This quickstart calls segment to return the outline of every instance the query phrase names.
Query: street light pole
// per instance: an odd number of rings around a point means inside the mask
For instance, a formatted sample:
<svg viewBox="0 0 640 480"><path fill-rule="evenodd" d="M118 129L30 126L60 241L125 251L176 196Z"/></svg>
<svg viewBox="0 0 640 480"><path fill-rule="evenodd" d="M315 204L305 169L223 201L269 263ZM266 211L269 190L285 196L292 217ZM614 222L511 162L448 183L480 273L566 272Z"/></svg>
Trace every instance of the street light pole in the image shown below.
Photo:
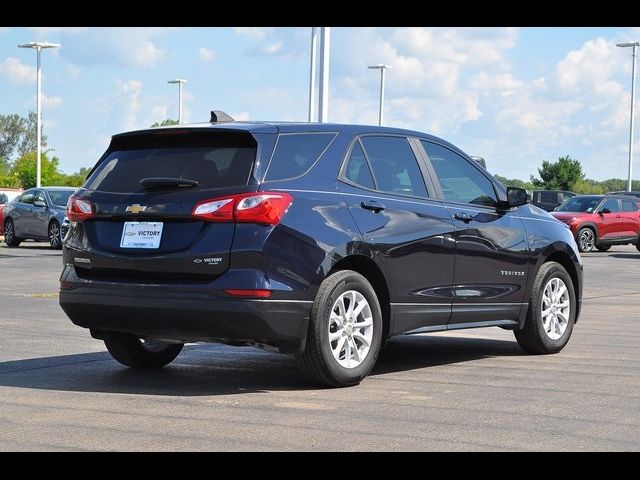
<svg viewBox="0 0 640 480"><path fill-rule="evenodd" d="M321 27L320 42L320 74L319 97L319 123L326 123L328 119L329 78L330 41L330 27Z"/></svg>
<svg viewBox="0 0 640 480"><path fill-rule="evenodd" d="M42 131L41 120L41 52L43 49L60 47L60 44L56 44L47 42L29 42L29 43L17 45L20 48L28 48L35 49L37 53L37 95L36 102L37 106L36 131L36 186L41 187L41 135Z"/></svg>
<svg viewBox="0 0 640 480"><path fill-rule="evenodd" d="M187 82L186 80L182 79L174 79L176 80L171 80L166 83L173 84L178 84L179 90L178 111L178 123L181 124L182 122L182 93L183 89L182 85Z"/></svg>
<svg viewBox="0 0 640 480"><path fill-rule="evenodd" d="M627 191L632 191L632 169L633 147L634 112L635 77L636 53L636 48L640 46L640 42L631 42L629 43L620 43L616 45L619 47L632 47L632 72L631 95L629 142L629 150L628 173Z"/></svg>
<svg viewBox="0 0 640 480"><path fill-rule="evenodd" d="M309 105L308 122L312 122L314 120L315 112L315 105L316 73L316 68L317 58L316 54L317 48L317 42L318 32L317 27L312 27L311 47L310 66L310 75L309 98Z"/></svg>
<svg viewBox="0 0 640 480"><path fill-rule="evenodd" d="M385 74L385 70L392 67L389 65L381 64L377 64L367 67L370 69L379 69L381 74L380 77L380 82L379 105L379 125L381 126L383 122L384 100L384 90Z"/></svg>

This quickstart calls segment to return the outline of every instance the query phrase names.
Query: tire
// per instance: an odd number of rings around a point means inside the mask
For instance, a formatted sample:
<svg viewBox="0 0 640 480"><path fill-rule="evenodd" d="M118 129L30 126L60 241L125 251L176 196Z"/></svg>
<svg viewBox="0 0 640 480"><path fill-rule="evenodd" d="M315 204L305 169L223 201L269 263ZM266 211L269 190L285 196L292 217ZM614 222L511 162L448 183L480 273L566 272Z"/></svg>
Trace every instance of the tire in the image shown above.
<svg viewBox="0 0 640 480"><path fill-rule="evenodd" d="M578 232L576 236L576 240L578 248L581 253L586 253L592 251L597 240L595 232L591 228L583 227Z"/></svg>
<svg viewBox="0 0 640 480"><path fill-rule="evenodd" d="M636 244L636 247L639 252L640 252L640 242Z"/></svg>
<svg viewBox="0 0 640 480"><path fill-rule="evenodd" d="M48 235L50 243L50 248L58 250L62 248L62 243L60 227L58 221L52 220L49 225L48 230Z"/></svg>
<svg viewBox="0 0 640 480"><path fill-rule="evenodd" d="M15 236L15 230L14 225L11 219L6 219L4 226L4 236L5 242L8 247L18 247L22 240Z"/></svg>
<svg viewBox="0 0 640 480"><path fill-rule="evenodd" d="M529 307L523 329L514 331L516 339L521 348L530 354L543 354L556 353L562 350L569 340L575 323L577 303L573 284L571 278L563 266L555 262L548 262L542 265L535 278L529 300ZM566 289L566 294L561 295L559 305L568 302L569 311L558 308L562 315L558 315L558 329L552 328L554 324L552 313L545 317L548 321L549 328L545 328L542 312L545 299L545 290L552 293L554 284L559 287L556 291L562 290L557 281L561 282ZM560 317L566 317L565 324Z"/></svg>
<svg viewBox="0 0 640 480"><path fill-rule="evenodd" d="M608 251L611 247L611 245L607 245L597 244L595 245L598 251L604 252Z"/></svg>
<svg viewBox="0 0 640 480"><path fill-rule="evenodd" d="M129 334L112 332L104 340L106 347L115 360L128 367L139 369L156 369L161 368L170 363L176 358L183 348L184 344L172 344L151 340L144 342L136 336Z"/></svg>
<svg viewBox="0 0 640 480"><path fill-rule="evenodd" d="M312 308L306 344L304 352L296 356L302 371L313 383L330 387L342 387L356 385L371 372L377 360L381 347L383 332L383 322L380 304L372 285L361 275L349 269L335 273L326 278L321 284ZM363 310L355 317L348 315L352 305ZM369 350L365 351L366 346L365 339L369 341ZM341 308L346 310L345 315L339 315ZM330 341L330 335L339 335L334 339ZM365 356L357 359L358 353ZM363 323L361 327L355 326Z"/></svg>

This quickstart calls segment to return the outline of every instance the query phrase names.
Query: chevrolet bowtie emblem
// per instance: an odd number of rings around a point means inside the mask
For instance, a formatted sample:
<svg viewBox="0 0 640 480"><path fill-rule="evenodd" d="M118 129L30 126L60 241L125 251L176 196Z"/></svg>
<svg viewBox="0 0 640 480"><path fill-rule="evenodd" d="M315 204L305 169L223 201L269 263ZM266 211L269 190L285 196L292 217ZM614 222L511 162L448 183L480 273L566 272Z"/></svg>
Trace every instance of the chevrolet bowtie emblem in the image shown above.
<svg viewBox="0 0 640 480"><path fill-rule="evenodd" d="M135 214L139 214L137 213L144 212L147 208L147 206L145 206L137 204L136 204L131 205L126 207L126 211Z"/></svg>

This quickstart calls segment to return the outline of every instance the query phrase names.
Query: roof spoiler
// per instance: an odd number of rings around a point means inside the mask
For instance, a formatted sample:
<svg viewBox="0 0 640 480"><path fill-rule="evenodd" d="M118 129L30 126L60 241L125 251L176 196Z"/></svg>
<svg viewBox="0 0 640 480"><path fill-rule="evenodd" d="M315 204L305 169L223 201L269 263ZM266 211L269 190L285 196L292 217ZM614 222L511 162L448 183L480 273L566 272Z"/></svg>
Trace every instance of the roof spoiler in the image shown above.
<svg viewBox="0 0 640 480"><path fill-rule="evenodd" d="M231 116L226 113L222 111L216 110L212 110L211 113L210 123L230 122L234 122L235 121Z"/></svg>

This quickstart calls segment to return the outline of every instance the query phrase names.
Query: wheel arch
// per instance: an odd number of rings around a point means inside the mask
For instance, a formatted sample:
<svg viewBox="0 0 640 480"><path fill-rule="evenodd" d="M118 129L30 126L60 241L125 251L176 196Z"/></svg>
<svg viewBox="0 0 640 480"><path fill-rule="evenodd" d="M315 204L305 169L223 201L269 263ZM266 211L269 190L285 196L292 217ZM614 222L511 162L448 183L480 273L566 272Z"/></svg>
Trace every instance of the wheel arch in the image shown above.
<svg viewBox="0 0 640 480"><path fill-rule="evenodd" d="M596 243L599 236L599 232L598 228L596 224L592 222L585 222L580 224L579 224L575 231L574 237L577 241L578 232L583 228L589 228L594 231L595 237L597 237L595 239Z"/></svg>
<svg viewBox="0 0 640 480"><path fill-rule="evenodd" d="M576 313L575 322L577 323L579 317L581 305L581 294L582 290L581 277L581 271L579 272L576 263L569 252L570 250L567 246L566 249L556 248L545 253L541 258L535 269L535 274L530 278L534 279L543 264L550 262L556 262L563 266L571 278L576 298ZM534 287L532 279L530 288ZM524 323L524 317L521 322Z"/></svg>
<svg viewBox="0 0 640 480"><path fill-rule="evenodd" d="M352 254L341 259L332 266L331 270L327 273L327 277L335 272L343 270L352 270L364 276L370 282L376 293L381 308L383 319L383 342L388 336L391 316L390 311L390 295L388 286L386 280L382 271L375 261L368 257L360 254Z"/></svg>

